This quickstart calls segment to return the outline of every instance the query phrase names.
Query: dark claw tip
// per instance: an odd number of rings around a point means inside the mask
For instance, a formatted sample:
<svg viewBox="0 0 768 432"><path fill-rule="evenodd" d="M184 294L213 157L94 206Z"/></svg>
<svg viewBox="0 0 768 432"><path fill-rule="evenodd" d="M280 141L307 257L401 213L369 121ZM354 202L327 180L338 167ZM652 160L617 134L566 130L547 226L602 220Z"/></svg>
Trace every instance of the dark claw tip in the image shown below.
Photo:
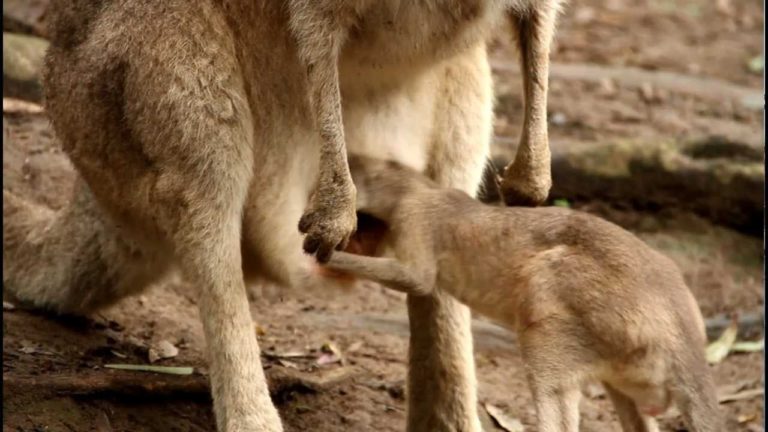
<svg viewBox="0 0 768 432"><path fill-rule="evenodd" d="M303 215L300 219L298 226L298 228L301 233L306 234L311 226L311 220L309 216L307 215Z"/></svg>
<svg viewBox="0 0 768 432"><path fill-rule="evenodd" d="M316 259L320 264L324 264L328 263L333 253L333 252L332 248L320 248L317 253L316 255Z"/></svg>
<svg viewBox="0 0 768 432"><path fill-rule="evenodd" d="M313 236L307 236L304 241L303 246L304 251L309 254L313 254L319 249L320 245L320 240Z"/></svg>
<svg viewBox="0 0 768 432"><path fill-rule="evenodd" d="M504 193L503 197L503 201L506 206L527 207L536 207L542 204L545 200L540 201L533 197L529 196L523 194L513 190L509 190Z"/></svg>

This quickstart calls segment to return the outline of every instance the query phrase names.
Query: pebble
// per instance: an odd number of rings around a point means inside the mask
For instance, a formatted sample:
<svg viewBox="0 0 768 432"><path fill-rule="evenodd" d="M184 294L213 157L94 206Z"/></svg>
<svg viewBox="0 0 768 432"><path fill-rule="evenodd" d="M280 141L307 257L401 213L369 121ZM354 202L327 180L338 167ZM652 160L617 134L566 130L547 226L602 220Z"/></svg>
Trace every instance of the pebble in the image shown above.
<svg viewBox="0 0 768 432"><path fill-rule="evenodd" d="M151 364L159 360L163 359L172 358L177 356L179 352L178 348L171 343L166 340L161 340L157 345L153 347L148 350L148 357Z"/></svg>

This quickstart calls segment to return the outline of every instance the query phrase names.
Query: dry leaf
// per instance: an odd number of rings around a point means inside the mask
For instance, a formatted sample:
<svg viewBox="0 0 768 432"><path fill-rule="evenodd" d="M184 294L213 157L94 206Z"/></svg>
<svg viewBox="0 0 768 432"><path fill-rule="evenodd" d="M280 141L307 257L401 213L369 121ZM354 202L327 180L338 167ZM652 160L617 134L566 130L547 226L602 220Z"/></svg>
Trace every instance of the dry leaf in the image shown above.
<svg viewBox="0 0 768 432"><path fill-rule="evenodd" d="M340 357L335 354L323 353L325 354L323 354L317 358L316 363L319 365L326 365L330 364L339 363L342 361L341 357Z"/></svg>
<svg viewBox="0 0 768 432"><path fill-rule="evenodd" d="M716 8L717 12L723 15L728 16L732 16L734 11L730 0L716 0Z"/></svg>
<svg viewBox="0 0 768 432"><path fill-rule="evenodd" d="M736 393L747 388L752 387L756 384L753 380L742 380L735 383L728 384L720 386L719 385L717 389L717 393L721 395L724 394L729 394Z"/></svg>
<svg viewBox="0 0 768 432"><path fill-rule="evenodd" d="M584 390L584 394L591 399L601 399L606 397L605 389L600 385L595 383L591 383L586 386Z"/></svg>
<svg viewBox="0 0 768 432"><path fill-rule="evenodd" d="M483 406L496 424L504 430L508 432L524 432L524 425L517 419L509 416L500 408L488 403Z"/></svg>
<svg viewBox="0 0 768 432"><path fill-rule="evenodd" d="M289 368L295 369L299 370L300 369L299 365L294 362L289 361L284 359L277 359L278 364L279 364L284 367Z"/></svg>
<svg viewBox="0 0 768 432"><path fill-rule="evenodd" d="M364 345L362 341L356 341L349 345L345 351L349 353L358 351Z"/></svg>
<svg viewBox="0 0 768 432"><path fill-rule="evenodd" d="M287 351L289 352L277 353L264 353L265 357L277 359L286 358L313 358L314 356L302 351Z"/></svg>
<svg viewBox="0 0 768 432"><path fill-rule="evenodd" d="M662 414L657 417L659 419L670 420L675 419L681 416L681 414L679 410L676 406L672 405L666 412Z"/></svg>
<svg viewBox="0 0 768 432"><path fill-rule="evenodd" d="M732 320L730 325L726 328L718 339L707 346L706 351L706 359L708 363L713 364L720 363L729 353L736 339L738 331L738 321L735 316Z"/></svg>
<svg viewBox="0 0 768 432"><path fill-rule="evenodd" d="M257 336L262 336L266 335L267 332L265 328L264 327L257 323L255 325L255 329Z"/></svg>
<svg viewBox="0 0 768 432"><path fill-rule="evenodd" d="M24 345L23 347L18 350L21 352L25 354L32 354L49 355L53 355L53 353L48 351L43 350L31 345Z"/></svg>
<svg viewBox="0 0 768 432"><path fill-rule="evenodd" d="M95 425L97 432L112 432L113 430L112 426L106 413L102 411L96 416Z"/></svg>
<svg viewBox="0 0 768 432"><path fill-rule="evenodd" d="M321 350L322 352L330 354L334 354L338 356L341 356L341 351L334 343L330 342L326 342L326 343L322 345Z"/></svg>
<svg viewBox="0 0 768 432"><path fill-rule="evenodd" d="M325 365L337 363L344 363L343 355L340 349L335 344L331 342L326 342L321 348L322 354L316 359L316 364L321 365Z"/></svg>
<svg viewBox="0 0 768 432"><path fill-rule="evenodd" d="M115 356L122 359L123 359L128 357L126 355L114 350L110 350L111 353Z"/></svg>
<svg viewBox="0 0 768 432"><path fill-rule="evenodd" d="M757 413L753 412L754 413L746 414L742 414L737 417L737 421L740 425L741 424L747 423L753 421L757 418Z"/></svg>
<svg viewBox="0 0 768 432"><path fill-rule="evenodd" d="M645 82L640 85L640 94L642 98L645 102L650 102L654 101L654 97L655 93L654 88L651 83Z"/></svg>
<svg viewBox="0 0 768 432"><path fill-rule="evenodd" d="M764 395L764 390L761 388L746 390L737 393L725 395L720 396L718 399L720 403L725 403L737 401L750 399Z"/></svg>
<svg viewBox="0 0 768 432"><path fill-rule="evenodd" d="M761 54L750 59L747 63L747 67L750 72L757 74L761 74L764 69L764 58Z"/></svg>
<svg viewBox="0 0 768 432"><path fill-rule="evenodd" d="M739 341L734 343L731 348L731 352L758 352L763 351L764 347L764 338L759 341Z"/></svg>
<svg viewBox="0 0 768 432"><path fill-rule="evenodd" d="M128 344L133 345L137 347L145 348L146 344L144 340L133 335L129 335L125 337L124 341ZM119 336L112 336L116 339L119 339Z"/></svg>
<svg viewBox="0 0 768 432"><path fill-rule="evenodd" d="M42 113L44 109L40 105L27 101L19 99L4 97L3 100L3 113L18 113L33 114Z"/></svg>

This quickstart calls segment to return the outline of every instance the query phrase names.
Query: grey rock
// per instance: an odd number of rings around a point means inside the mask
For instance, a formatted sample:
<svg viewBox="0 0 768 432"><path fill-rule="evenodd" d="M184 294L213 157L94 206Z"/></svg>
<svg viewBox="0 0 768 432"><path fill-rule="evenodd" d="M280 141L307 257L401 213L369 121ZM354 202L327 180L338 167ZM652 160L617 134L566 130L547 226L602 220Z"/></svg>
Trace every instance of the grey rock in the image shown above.
<svg viewBox="0 0 768 432"><path fill-rule="evenodd" d="M709 137L705 139L681 143L676 141L654 142L627 141L605 144L563 146L564 150L553 152L552 165L553 185L549 199L566 199L572 202L598 200L640 210L678 209L692 212L713 222L751 235L763 236L763 199L765 172L763 149L719 137ZM493 181L493 168L502 169L509 161L497 157L487 170L481 200L494 203L499 199Z"/></svg>
<svg viewBox="0 0 768 432"><path fill-rule="evenodd" d="M45 53L49 45L46 40L33 36L3 32L3 96L17 98L37 102L41 102L43 94L40 79Z"/></svg>
<svg viewBox="0 0 768 432"><path fill-rule="evenodd" d="M46 37L46 33L45 13L51 0L3 0L3 30L18 33L29 34L42 37Z"/></svg>

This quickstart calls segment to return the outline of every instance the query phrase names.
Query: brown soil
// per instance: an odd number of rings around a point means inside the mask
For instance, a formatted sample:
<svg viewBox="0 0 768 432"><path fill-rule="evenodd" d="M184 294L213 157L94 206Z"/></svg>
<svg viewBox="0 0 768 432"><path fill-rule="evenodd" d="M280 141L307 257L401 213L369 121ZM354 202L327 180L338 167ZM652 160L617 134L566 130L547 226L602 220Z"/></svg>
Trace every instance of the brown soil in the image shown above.
<svg viewBox="0 0 768 432"><path fill-rule="evenodd" d="M209 399L204 388L206 369L202 333L190 286L175 278L88 319L58 317L17 309L3 311L3 431L211 431L214 427ZM406 372L407 320L402 296L371 284L332 296L300 291L262 290L251 306L274 396L288 431L404 431L405 421L404 377ZM559 64L587 64L605 67L629 66L722 80L762 93L760 76L749 72L744 63L761 52L762 4L756 0L733 1L731 15L718 12L716 2L700 0L582 0L566 8L552 59ZM717 134L755 146L762 146L762 113L729 100L659 88L644 89L613 82L553 79L550 107L553 148L577 142L643 137L648 139L689 138ZM686 214L645 214L593 202L573 204L626 226L679 263L705 314L763 309L762 242ZM44 115L3 113L12 144L4 140L3 182L6 188L57 209L67 201L72 181L71 167L57 147ZM480 318L476 323L476 352L480 401L501 407L508 415L520 419L528 430L535 430L535 415L514 338ZM509 154L520 128L519 74L507 71L496 74L500 96L496 131L499 154ZM731 355L712 369L722 393L763 387L763 353ZM178 356L158 364L196 367L190 378L104 369L108 363L147 363L147 347L166 339L181 349ZM591 387L582 403L582 431L616 431L619 425L604 394ZM763 399L759 397L722 404L729 430L762 431ZM339 347L345 362L319 366L317 360L326 342ZM505 42L494 47L496 64L513 64L514 56ZM680 418L663 420L664 430L681 428ZM496 430L481 407L487 431ZM135 379L136 386L117 385ZM306 357L285 357L297 351Z"/></svg>

